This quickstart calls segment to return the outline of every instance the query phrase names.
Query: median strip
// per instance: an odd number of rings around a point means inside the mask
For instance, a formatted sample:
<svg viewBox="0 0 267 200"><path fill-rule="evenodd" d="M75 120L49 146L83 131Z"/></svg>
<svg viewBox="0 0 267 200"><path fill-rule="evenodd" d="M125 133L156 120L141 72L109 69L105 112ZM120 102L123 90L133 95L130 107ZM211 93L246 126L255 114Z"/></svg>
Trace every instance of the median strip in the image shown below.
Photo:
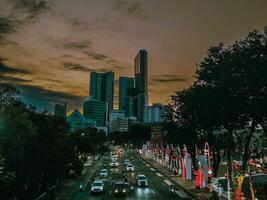
<svg viewBox="0 0 267 200"><path fill-rule="evenodd" d="M162 177L163 177L163 175L159 173L156 173L157 176Z"/></svg>
<svg viewBox="0 0 267 200"><path fill-rule="evenodd" d="M169 186L173 184L169 181L170 180L165 179L164 182Z"/></svg>

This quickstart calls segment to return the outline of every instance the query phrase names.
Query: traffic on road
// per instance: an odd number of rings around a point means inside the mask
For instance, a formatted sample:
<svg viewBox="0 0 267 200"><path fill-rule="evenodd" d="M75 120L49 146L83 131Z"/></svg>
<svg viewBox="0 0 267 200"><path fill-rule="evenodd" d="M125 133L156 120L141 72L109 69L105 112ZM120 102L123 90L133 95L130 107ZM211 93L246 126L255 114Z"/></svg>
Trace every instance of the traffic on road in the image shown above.
<svg viewBox="0 0 267 200"><path fill-rule="evenodd" d="M124 199L161 199L192 199L182 190L175 186L169 178L162 174L150 165L144 160L132 149L125 150L119 149L111 151L110 154L106 154L102 159L100 165L88 182L81 191L76 193L76 195L71 199L77 199L81 200L92 199Z"/></svg>

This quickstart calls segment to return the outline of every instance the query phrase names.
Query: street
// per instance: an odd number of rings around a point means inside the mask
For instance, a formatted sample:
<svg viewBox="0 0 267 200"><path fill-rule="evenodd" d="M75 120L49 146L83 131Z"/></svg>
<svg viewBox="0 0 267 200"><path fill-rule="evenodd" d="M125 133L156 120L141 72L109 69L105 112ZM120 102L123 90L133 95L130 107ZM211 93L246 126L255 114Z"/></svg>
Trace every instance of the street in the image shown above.
<svg viewBox="0 0 267 200"><path fill-rule="evenodd" d="M92 178L82 192L79 191L79 187L77 185L73 185L73 186L77 192L74 192L69 199L74 200L99 199L118 199L114 195L112 191L112 181L119 180L124 180L121 176L121 171L126 169L123 163L124 159L130 159L133 155L134 159L134 163L135 171L131 173L125 172L128 179L133 185L134 188L128 192L127 196L118 198L123 199L159 199L191 199L186 193L176 188L174 193L169 193L169 188L172 183L169 179L152 167L140 158L134 153L126 150L126 153L118 158L119 167L113 168L110 167L111 160L109 156L108 156L103 159L102 166L97 169L94 174ZM104 185L104 194L91 194L91 185L95 178L99 178L99 173L102 168L106 168L103 166L107 166L108 172L108 177L103 179ZM136 180L136 176L139 174L143 174L147 177L148 181L148 187L142 188L137 187Z"/></svg>

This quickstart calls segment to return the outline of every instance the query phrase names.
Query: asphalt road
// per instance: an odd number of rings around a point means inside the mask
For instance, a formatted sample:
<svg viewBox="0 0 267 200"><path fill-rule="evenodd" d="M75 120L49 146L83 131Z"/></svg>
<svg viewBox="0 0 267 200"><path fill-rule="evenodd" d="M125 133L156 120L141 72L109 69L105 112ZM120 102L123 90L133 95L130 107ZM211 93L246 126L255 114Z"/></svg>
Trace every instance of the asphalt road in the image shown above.
<svg viewBox="0 0 267 200"><path fill-rule="evenodd" d="M104 158L102 163L102 167L100 167L95 171L94 175L86 187L84 191L79 192L79 188L75 189L78 190L68 199L75 200L105 200L118 199L141 200L159 200L186 199L190 199L184 192L176 188L175 193L172 194L168 191L172 180L170 180L162 174L157 171L151 166L150 166L136 155L134 152L126 151L123 155L118 158L119 166L116 168L110 168L111 158L109 157ZM121 175L122 170L125 170L125 167L123 163L125 159L130 159L133 155L134 161L135 172L131 173L126 173L127 179L134 185L134 189L128 192L127 196L121 197L115 197L112 191L112 181L117 180L122 180ZM90 187L95 178L98 178L101 168L107 168L109 173L107 178L102 179L104 183L104 194L91 194ZM148 187L144 188L138 187L136 183L136 178L138 174L145 174L148 180Z"/></svg>

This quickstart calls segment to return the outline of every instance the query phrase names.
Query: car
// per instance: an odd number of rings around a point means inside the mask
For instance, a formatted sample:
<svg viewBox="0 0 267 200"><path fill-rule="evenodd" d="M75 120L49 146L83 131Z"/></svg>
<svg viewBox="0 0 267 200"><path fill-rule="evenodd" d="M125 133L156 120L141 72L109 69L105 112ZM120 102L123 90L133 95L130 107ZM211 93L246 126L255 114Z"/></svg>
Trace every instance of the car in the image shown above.
<svg viewBox="0 0 267 200"><path fill-rule="evenodd" d="M113 190L113 194L116 196L122 195L121 196L127 195L128 191L128 188L127 183L126 185L124 181L117 181L114 183Z"/></svg>
<svg viewBox="0 0 267 200"><path fill-rule="evenodd" d="M115 161L112 161L111 163L111 167L117 167L118 165L119 164Z"/></svg>
<svg viewBox="0 0 267 200"><path fill-rule="evenodd" d="M117 155L112 155L111 158L112 163L113 161L117 161Z"/></svg>
<svg viewBox="0 0 267 200"><path fill-rule="evenodd" d="M130 161L131 160L128 159L124 160L124 162L125 166L131 163L130 162Z"/></svg>
<svg viewBox="0 0 267 200"><path fill-rule="evenodd" d="M100 173L100 177L106 178L108 176L108 172L107 169L101 169Z"/></svg>
<svg viewBox="0 0 267 200"><path fill-rule="evenodd" d="M95 180L91 186L91 193L100 193L104 192L104 184L102 180Z"/></svg>
<svg viewBox="0 0 267 200"><path fill-rule="evenodd" d="M146 176L142 174L139 174L137 177L137 185L140 187L144 187L148 186L148 182Z"/></svg>
<svg viewBox="0 0 267 200"><path fill-rule="evenodd" d="M131 164L127 164L126 169L127 172L134 172L134 166Z"/></svg>

